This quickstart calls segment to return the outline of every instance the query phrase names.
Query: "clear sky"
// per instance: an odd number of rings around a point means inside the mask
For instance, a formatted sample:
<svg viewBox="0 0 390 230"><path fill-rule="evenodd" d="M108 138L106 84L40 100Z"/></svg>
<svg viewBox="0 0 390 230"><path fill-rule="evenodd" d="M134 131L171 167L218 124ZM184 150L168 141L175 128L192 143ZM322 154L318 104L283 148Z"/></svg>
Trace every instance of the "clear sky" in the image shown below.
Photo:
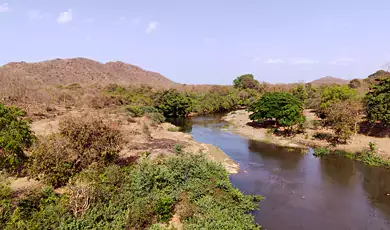
<svg viewBox="0 0 390 230"><path fill-rule="evenodd" d="M245 73L253 73L258 80L275 83L280 82L308 81L325 76L331 76L349 79L356 77L365 77L383 66L386 62L390 62L390 0L202 0L110 0L0 0L0 65L13 61L23 61L32 62L57 58L86 57L102 62L118 60L137 65L145 69L159 72L176 82L187 83L199 83L230 84L236 76Z"/></svg>

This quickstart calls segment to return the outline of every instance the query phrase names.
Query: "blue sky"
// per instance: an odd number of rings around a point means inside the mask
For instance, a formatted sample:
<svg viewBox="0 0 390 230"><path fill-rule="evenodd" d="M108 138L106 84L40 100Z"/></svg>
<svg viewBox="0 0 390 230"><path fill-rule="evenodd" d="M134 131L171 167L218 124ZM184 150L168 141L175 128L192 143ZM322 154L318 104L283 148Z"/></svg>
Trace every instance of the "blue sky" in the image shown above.
<svg viewBox="0 0 390 230"><path fill-rule="evenodd" d="M177 82L186 83L197 83L230 84L236 76L246 73L253 73L258 80L276 83L285 82L308 81L325 76L331 76L349 79L356 77L365 77L390 61L390 0L384 0L306 0L240 0L153 0L134 1L128 0L33 0L0 0L0 65L13 61L23 61L32 62L57 58L86 57L102 62L118 60L137 65L145 69L156 71Z"/></svg>

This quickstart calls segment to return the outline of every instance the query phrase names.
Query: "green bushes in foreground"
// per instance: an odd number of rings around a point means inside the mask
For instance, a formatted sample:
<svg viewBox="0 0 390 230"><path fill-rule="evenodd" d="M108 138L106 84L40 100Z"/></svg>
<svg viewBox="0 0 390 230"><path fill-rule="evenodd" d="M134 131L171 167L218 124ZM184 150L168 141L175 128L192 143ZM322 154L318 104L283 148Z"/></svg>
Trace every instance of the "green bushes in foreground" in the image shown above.
<svg viewBox="0 0 390 230"><path fill-rule="evenodd" d="M24 149L31 146L35 138L33 133L30 128L29 122L23 118L25 114L25 112L15 107L7 107L0 103L0 171L5 169L12 173L21 165L26 158L24 153Z"/></svg>
<svg viewBox="0 0 390 230"><path fill-rule="evenodd" d="M164 229L164 226L158 227L157 223L166 224L175 213L183 224L184 229L260 229L250 212L256 209L260 197L245 195L231 185L228 174L222 166L199 155L184 155L154 160L141 159L139 164L121 167L114 165L103 168L85 170L73 178L69 187L72 192L60 195L56 194L49 188L29 194L21 200L14 202L13 212L3 219L0 227L6 229Z"/></svg>

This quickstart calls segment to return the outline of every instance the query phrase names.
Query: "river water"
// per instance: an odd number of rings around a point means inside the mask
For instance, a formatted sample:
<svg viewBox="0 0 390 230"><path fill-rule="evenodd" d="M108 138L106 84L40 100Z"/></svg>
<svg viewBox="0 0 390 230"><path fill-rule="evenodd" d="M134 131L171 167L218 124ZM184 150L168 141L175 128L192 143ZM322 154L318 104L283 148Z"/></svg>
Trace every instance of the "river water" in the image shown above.
<svg viewBox="0 0 390 230"><path fill-rule="evenodd" d="M390 171L383 168L366 166L360 163L343 157L333 156L322 158L313 157L311 149L306 152L294 151L257 141L251 140L224 130L227 124L220 120L221 115L205 116L174 122L182 127L183 131L191 133L196 141L211 144L220 148L235 161L240 164L240 173L231 176L231 183L244 193L261 195L265 198L260 204L260 210L253 213L256 221L266 229L273 230L342 230L346 229L357 230L367 229L371 230L390 229Z"/></svg>

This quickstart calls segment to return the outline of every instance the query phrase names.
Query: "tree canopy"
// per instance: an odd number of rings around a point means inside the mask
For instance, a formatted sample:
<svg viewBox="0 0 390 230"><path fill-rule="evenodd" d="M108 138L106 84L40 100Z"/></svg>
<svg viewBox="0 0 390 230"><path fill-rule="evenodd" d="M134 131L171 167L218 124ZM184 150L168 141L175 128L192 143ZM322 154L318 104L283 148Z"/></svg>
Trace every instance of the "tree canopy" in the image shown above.
<svg viewBox="0 0 390 230"><path fill-rule="evenodd" d="M191 111L191 102L190 98L184 96L176 90L172 89L168 90L166 90L160 93L157 97L157 99L155 103L155 107L159 109L164 115L166 117L183 117L190 113Z"/></svg>
<svg viewBox="0 0 390 230"><path fill-rule="evenodd" d="M248 112L254 112L250 115L250 119L254 121L261 122L268 119L276 119L277 124L280 126L290 127L299 123L303 123L305 119L302 113L303 111L303 104L300 100L289 93L281 92L268 92L263 95L256 103L249 107Z"/></svg>
<svg viewBox="0 0 390 230"><path fill-rule="evenodd" d="M370 122L375 122L379 121L385 125L390 125L390 78L386 78L379 80L379 84L373 85L370 92L365 96L365 101L367 117Z"/></svg>
<svg viewBox="0 0 390 230"><path fill-rule="evenodd" d="M361 118L362 109L362 105L361 101L357 100L347 100L343 101L340 101L330 105L325 109L326 119L327 124L329 124L335 132L336 135L335 140L337 142L341 142L345 143L351 136L357 132L358 128L358 123Z"/></svg>
<svg viewBox="0 0 390 230"><path fill-rule="evenodd" d="M306 88L304 84L299 84L292 90L292 94L301 101L305 104L306 101L308 97L308 92L307 94Z"/></svg>
<svg viewBox="0 0 390 230"><path fill-rule="evenodd" d="M255 77L251 74L245 74L236 78L233 83L234 83L234 87L240 89L257 89L259 86L260 85L258 81L253 78Z"/></svg>
<svg viewBox="0 0 390 230"><path fill-rule="evenodd" d="M321 95L321 106L320 104L321 109L326 109L329 105L342 101L355 98L357 95L356 89L350 88L346 85L335 85L333 86L325 87L322 92Z"/></svg>

